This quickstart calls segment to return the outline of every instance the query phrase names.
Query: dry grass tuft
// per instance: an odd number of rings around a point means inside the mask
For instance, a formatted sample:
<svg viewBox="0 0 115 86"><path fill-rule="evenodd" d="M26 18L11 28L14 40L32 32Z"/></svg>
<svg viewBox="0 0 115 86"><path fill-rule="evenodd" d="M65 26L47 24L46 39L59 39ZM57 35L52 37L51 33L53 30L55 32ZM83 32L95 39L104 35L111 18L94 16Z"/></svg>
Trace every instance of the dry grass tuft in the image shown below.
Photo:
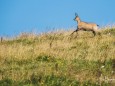
<svg viewBox="0 0 115 86"><path fill-rule="evenodd" d="M46 85L50 86L63 85L87 85L85 84L92 85L97 85L101 84L103 85L107 85L111 84L110 79L111 79L113 84L115 77L115 66L115 61L114 63L115 55L115 28L113 27L110 29L103 29L100 31L102 35L98 35L94 37L93 38L93 34L89 32L85 32L81 31L76 34L75 33L72 37L70 35L72 31L60 31L45 33L38 35L36 35L32 33L23 33L17 37L11 40L5 40L0 43L0 85L12 85L10 84L17 85ZM104 78L107 77L107 80Z"/></svg>

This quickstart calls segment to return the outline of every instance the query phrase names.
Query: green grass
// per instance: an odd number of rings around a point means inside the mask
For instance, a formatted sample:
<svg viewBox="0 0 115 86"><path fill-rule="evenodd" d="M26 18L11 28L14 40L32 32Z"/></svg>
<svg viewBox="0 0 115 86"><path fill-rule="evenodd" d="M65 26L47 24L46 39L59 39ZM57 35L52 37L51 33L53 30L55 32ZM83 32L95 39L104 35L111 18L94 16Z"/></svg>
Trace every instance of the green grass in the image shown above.
<svg viewBox="0 0 115 86"><path fill-rule="evenodd" d="M115 82L115 29L113 28L111 29L104 29L100 31L102 35L98 35L95 37L93 37L93 34L89 32L84 32L82 31L77 34L72 35L71 37L70 35L72 31L65 31L46 33L40 35L28 34L23 34L11 40L12 39L6 40L2 40L4 41L0 43L0 86L114 86Z"/></svg>

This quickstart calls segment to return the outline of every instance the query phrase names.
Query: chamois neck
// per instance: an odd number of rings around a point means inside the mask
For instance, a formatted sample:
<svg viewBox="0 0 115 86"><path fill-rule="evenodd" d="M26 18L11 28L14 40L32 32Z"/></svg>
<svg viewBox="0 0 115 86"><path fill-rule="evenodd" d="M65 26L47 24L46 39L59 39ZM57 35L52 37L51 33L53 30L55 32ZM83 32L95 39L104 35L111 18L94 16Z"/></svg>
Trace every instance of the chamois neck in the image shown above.
<svg viewBox="0 0 115 86"><path fill-rule="evenodd" d="M78 21L77 19L77 23L80 23L81 22L80 18Z"/></svg>
<svg viewBox="0 0 115 86"><path fill-rule="evenodd" d="M80 23L81 21L79 17L77 19L77 23Z"/></svg>

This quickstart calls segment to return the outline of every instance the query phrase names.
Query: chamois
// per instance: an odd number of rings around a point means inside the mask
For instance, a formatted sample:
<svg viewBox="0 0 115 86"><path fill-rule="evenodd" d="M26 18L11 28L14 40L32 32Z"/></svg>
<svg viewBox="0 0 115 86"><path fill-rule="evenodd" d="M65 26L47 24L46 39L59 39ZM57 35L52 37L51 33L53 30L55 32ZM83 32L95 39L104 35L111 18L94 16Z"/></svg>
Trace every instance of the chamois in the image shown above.
<svg viewBox="0 0 115 86"><path fill-rule="evenodd" d="M81 21L80 18L76 12L75 14L75 19L73 20L77 21L78 25L77 28L71 35L75 32L77 32L81 30L86 31L92 31L92 32L94 35L95 36L98 29L98 26L100 26L94 23L89 23Z"/></svg>

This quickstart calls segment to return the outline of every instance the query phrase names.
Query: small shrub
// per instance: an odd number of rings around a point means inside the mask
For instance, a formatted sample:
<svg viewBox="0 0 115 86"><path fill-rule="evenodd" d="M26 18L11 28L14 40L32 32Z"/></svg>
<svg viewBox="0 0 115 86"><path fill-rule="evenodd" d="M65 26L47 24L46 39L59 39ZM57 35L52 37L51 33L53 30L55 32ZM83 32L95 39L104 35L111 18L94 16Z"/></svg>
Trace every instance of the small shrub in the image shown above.
<svg viewBox="0 0 115 86"><path fill-rule="evenodd" d="M36 57L36 61L41 61L45 62L43 61L48 62L55 62L56 60L54 59L56 58L48 55L40 55Z"/></svg>
<svg viewBox="0 0 115 86"><path fill-rule="evenodd" d="M42 79L42 75L38 75L34 73L30 76L30 80L32 84L38 84L39 85L40 84Z"/></svg>
<svg viewBox="0 0 115 86"><path fill-rule="evenodd" d="M0 86L12 86L13 82L11 79L8 78L4 78L6 79L0 80Z"/></svg>

